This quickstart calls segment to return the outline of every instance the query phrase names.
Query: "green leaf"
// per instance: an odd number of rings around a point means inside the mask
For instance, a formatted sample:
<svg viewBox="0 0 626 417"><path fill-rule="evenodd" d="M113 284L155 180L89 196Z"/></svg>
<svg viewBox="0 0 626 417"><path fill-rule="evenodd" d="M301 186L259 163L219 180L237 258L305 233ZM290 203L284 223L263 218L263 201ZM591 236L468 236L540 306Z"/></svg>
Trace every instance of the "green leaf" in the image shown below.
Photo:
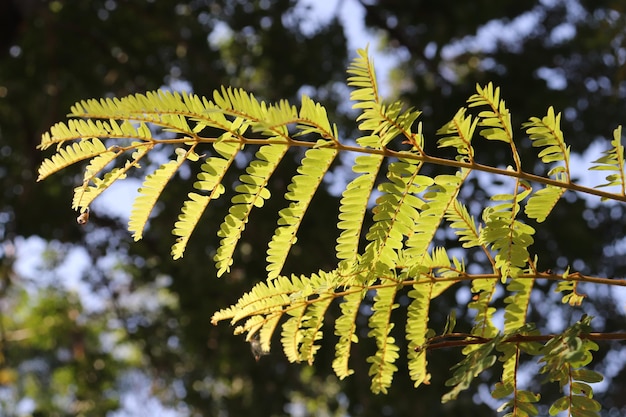
<svg viewBox="0 0 626 417"><path fill-rule="evenodd" d="M218 270L218 277L229 271L232 262L232 258L236 245L242 234L253 207L262 207L265 200L270 197L269 191L265 186L289 147L281 144L278 145L266 145L260 148L256 155L256 159L250 162L246 170L247 175L240 176L240 180L243 184L236 187L238 194L233 197L231 207L218 232L218 236L222 237L214 259Z"/></svg>
<svg viewBox="0 0 626 417"><path fill-rule="evenodd" d="M614 131L613 135L613 139L611 142L612 148L604 152L602 157L594 161L595 165L590 168L590 170L601 170L614 172L614 174L610 174L606 177L607 183L596 186L596 188L611 186L619 186L621 189L621 194L624 195L626 191L626 183L624 169L624 148L622 144L622 127L618 126Z"/></svg>
<svg viewBox="0 0 626 417"><path fill-rule="evenodd" d="M314 148L307 151L298 170L298 174L293 177L284 199L292 202L288 207L279 211L278 225L271 240L267 253L267 269L269 280L278 276L286 260L289 251L296 241L296 233L315 193L322 182L324 176L339 151L333 148Z"/></svg>
<svg viewBox="0 0 626 417"><path fill-rule="evenodd" d="M349 183L344 191L340 202L338 227L341 231L340 235L337 240L336 250L338 259L343 260L355 260L357 255L364 220L370 195L376 179L380 167L384 158L379 155L369 155L367 156L360 156L355 159L355 164L352 169L356 174L361 174Z"/></svg>
<svg viewBox="0 0 626 417"><path fill-rule="evenodd" d="M478 85L476 87L477 93L471 96L468 100L468 107L472 107L483 106L489 109L481 111L478 116L479 120L478 126L486 127L479 134L489 140L504 141L502 142L512 143L513 139L510 113L506 106L504 101L500 99L500 87L494 88L492 82L483 88Z"/></svg>
<svg viewBox="0 0 626 417"><path fill-rule="evenodd" d="M55 173L79 161L107 154L107 156L116 155L116 153L108 151L99 139L95 138L89 140L82 140L78 142L59 149L57 153L50 158L44 159L39 168L39 175L36 181L40 181Z"/></svg>
<svg viewBox="0 0 626 417"><path fill-rule="evenodd" d="M341 380L355 372L349 366L348 362L350 355L352 343L358 343L358 338L356 334L356 320L360 305L366 292L353 291L344 296L343 302L340 305L341 315L335 322L335 335L340 338L335 347L335 358L331 366L336 374Z"/></svg>
<svg viewBox="0 0 626 417"><path fill-rule="evenodd" d="M604 378L603 375L598 372L591 370L582 368L584 369L578 369L572 371L572 376L575 380L590 383L597 383L603 381Z"/></svg>
<svg viewBox="0 0 626 417"><path fill-rule="evenodd" d="M376 394L381 393L386 393L392 382L393 374L397 369L394 363L399 356L398 352L399 348L395 342L395 338L389 335L394 325L390 320L392 310L399 306L394 303L397 290L396 285L388 285L377 290L372 308L373 313L370 317L369 322L370 330L367 336L375 338L377 349L375 355L368 357L366 362L371 363L369 374L372 378L371 390Z"/></svg>
<svg viewBox="0 0 626 417"><path fill-rule="evenodd" d="M129 219L128 228L130 232L134 232L133 237L136 242L143 237L143 231L153 208L165 187L172 177L177 171L185 160L185 154L183 156L163 164L151 174L147 175L139 191L139 195L135 200Z"/></svg>

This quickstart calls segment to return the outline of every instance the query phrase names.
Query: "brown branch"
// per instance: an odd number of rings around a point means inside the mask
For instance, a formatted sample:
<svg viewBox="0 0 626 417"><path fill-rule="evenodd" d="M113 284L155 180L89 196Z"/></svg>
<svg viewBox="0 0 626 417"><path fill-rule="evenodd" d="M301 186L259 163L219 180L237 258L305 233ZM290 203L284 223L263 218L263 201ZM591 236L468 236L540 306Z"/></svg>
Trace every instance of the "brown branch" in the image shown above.
<svg viewBox="0 0 626 417"><path fill-rule="evenodd" d="M436 336L429 340L443 340L439 342L431 343L414 348L416 351L442 349L453 347L461 347L476 344L484 344L490 342L494 338L487 338L465 333L452 333L444 335ZM540 342L545 342L550 340L557 336L553 334L539 335L528 335L518 334L502 340L502 343L515 343ZM607 341L614 340L621 341L626 340L626 332L612 333L591 332L586 334L580 334L579 337L583 339Z"/></svg>

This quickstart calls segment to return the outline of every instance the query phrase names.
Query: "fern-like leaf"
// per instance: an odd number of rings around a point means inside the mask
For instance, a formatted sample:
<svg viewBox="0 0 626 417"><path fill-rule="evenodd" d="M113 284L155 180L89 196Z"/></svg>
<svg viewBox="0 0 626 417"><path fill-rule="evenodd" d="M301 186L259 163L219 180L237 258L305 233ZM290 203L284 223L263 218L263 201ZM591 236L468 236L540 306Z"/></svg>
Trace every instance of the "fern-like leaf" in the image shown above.
<svg viewBox="0 0 626 417"><path fill-rule="evenodd" d="M421 283L415 284L408 295L412 300L408 307L407 313L406 334L406 338L408 342L408 365L410 377L414 382L414 386L417 387L423 383L429 383L430 375L427 370L427 362L425 345L428 328L428 324L430 305L434 283L432 280L428 279Z"/></svg>
<svg viewBox="0 0 626 417"><path fill-rule="evenodd" d="M593 390L588 383L599 382L603 379L601 374L584 368L593 360L592 351L598 350L598 345L594 342L580 336L589 333L591 317L585 315L580 321L569 327L562 333L556 336L546 343L541 352L545 355L539 362L545 363L539 372L547 374L549 380L558 382L565 395L554 402L549 411L551 416L567 410L570 415L593 416L598 416L602 406L593 397ZM564 388L569 386L569 393Z"/></svg>
<svg viewBox="0 0 626 417"><path fill-rule="evenodd" d="M83 180L84 184L90 182L112 162L125 151L121 149L116 149L114 146L105 152L91 159L89 163L85 169Z"/></svg>
<svg viewBox="0 0 626 417"><path fill-rule="evenodd" d="M565 188L549 185L544 188L537 191L529 198L524 208L524 211L529 218L534 219L538 222L543 222L551 212L566 190Z"/></svg>
<svg viewBox="0 0 626 417"><path fill-rule="evenodd" d="M508 334L512 333L525 325L526 321L527 312L530 302L530 297L534 282L534 279L521 279L517 278L509 281L506 290L512 294L504 298L505 305L504 324L504 332Z"/></svg>
<svg viewBox="0 0 626 417"><path fill-rule="evenodd" d="M483 88L478 85L476 87L477 93L471 96L468 100L468 107L486 106L490 109L481 111L478 115L480 121L478 125L484 128L479 133L487 139L501 141L508 143L512 143L513 137L510 112L506 107L504 100L500 100L500 91L499 87L494 88L492 82Z"/></svg>
<svg viewBox="0 0 626 417"><path fill-rule="evenodd" d="M294 306L287 311L287 314L291 317L282 325L281 342L285 355L290 362L300 362L299 346L302 341L303 336L301 330L302 322L305 317L304 315L307 306L304 304Z"/></svg>
<svg viewBox="0 0 626 417"><path fill-rule="evenodd" d="M410 108L403 112L403 105L400 101L387 105L383 104L379 95L374 66L367 54L367 50L359 49L357 52L358 56L352 62L347 71L351 75L348 79L348 85L356 88L351 92L350 99L356 101L352 108L359 109L362 113L356 118L359 123L358 128L363 131L368 131L371 133L356 140L360 146L381 149L396 137L401 135L410 140L415 140L410 130L414 123L421 113Z"/></svg>
<svg viewBox="0 0 626 417"><path fill-rule="evenodd" d="M357 255L360 238L365 215L370 195L383 159L380 155L357 156L353 170L359 175L349 183L344 191L340 202L338 227L341 231L340 235L337 240L336 251L338 260L349 260L354 261Z"/></svg>
<svg viewBox="0 0 626 417"><path fill-rule="evenodd" d="M397 251L403 248L403 239L413 233L419 214L418 210L422 208L424 201L415 195L422 192L433 183L433 178L417 175L422 163L406 160L401 160L390 164L388 171L388 181L380 185L379 190L383 193L376 201L373 218L374 222L365 238L370 241L365 250L363 261L372 265L380 262L390 268L394 268L397 264Z"/></svg>
<svg viewBox="0 0 626 417"><path fill-rule="evenodd" d="M412 257L414 262L421 263L423 256L427 251L448 210L454 203L465 178L469 175L470 170L462 170L456 175L439 175L434 178L434 183L426 191L423 195L424 204L419 212L419 217L415 221L415 227L406 242L406 254Z"/></svg>
<svg viewBox="0 0 626 417"><path fill-rule="evenodd" d="M454 371L453 376L446 381L445 385L454 387L441 398L443 403L456 399L459 393L469 387L474 378L494 364L496 360L496 356L492 354L494 349L502 337L498 336L483 344L466 354L463 360L453 367Z"/></svg>
<svg viewBox="0 0 626 417"><path fill-rule="evenodd" d="M39 146L40 149L46 149L55 143L58 150L67 141L80 140L98 138L118 138L122 137L144 141L152 139L152 133L146 124L142 122L135 125L127 121L119 124L113 119L107 121L87 119L89 120L75 119L71 119L66 123L58 123L51 127L49 132L45 132L42 136L42 140ZM97 113L92 116L109 119L109 115Z"/></svg>
<svg viewBox="0 0 626 417"><path fill-rule="evenodd" d="M494 398L500 398L512 394L514 399L503 404L499 409L513 408L513 414L522 417L536 416L537 410L533 403L538 401L539 397L535 394L517 388L517 372L519 367L520 347L516 344L506 344L498 348L504 353L500 360L503 362L502 380L496 388ZM507 336L515 334L526 325L526 318L529 305L531 292L535 280L514 278L509 281L507 289L512 295L505 297L504 326L504 331Z"/></svg>
<svg viewBox="0 0 626 417"><path fill-rule="evenodd" d="M493 322L493 316L497 309L490 305L496 290L496 281L492 279L474 279L472 282L472 292L474 296L472 300L467 307L476 311L476 315L474 319L474 325L471 331L472 334L480 337L493 338L498 334L498 330ZM476 348L469 344L463 351L465 355Z"/></svg>
<svg viewBox="0 0 626 417"><path fill-rule="evenodd" d="M39 175L36 181L40 181L51 175L79 161L95 157L108 151L102 142L96 138L89 140L82 140L62 148L50 158L46 158L39 167Z"/></svg>
<svg viewBox="0 0 626 417"><path fill-rule="evenodd" d="M532 147L539 147L543 148L539 154L542 161L547 164L555 162L563 162L567 179L569 180L569 161L570 147L565 144L563 134L560 128L561 113L555 114L553 107L549 107L546 116L540 119L536 117L530 118L529 122L522 124L526 130L532 143Z"/></svg>
<svg viewBox="0 0 626 417"><path fill-rule="evenodd" d="M552 167L547 174L564 183L569 183L570 179L569 157L570 153L570 147L566 145L560 127L561 113L555 114L553 107L549 107L547 115L542 118L533 117L523 125L526 129L533 146L543 148L538 155L546 165L557 162L562 164ZM549 185L530 196L524 211L529 218L535 219L539 222L543 222L547 217L566 190L564 187Z"/></svg>
<svg viewBox="0 0 626 417"><path fill-rule="evenodd" d="M502 399L506 397L512 396L512 398L501 405L497 411L511 410L504 416L515 417L531 417L538 414L537 408L534 404L540 399L540 395L526 390L519 389L518 382L518 374L519 370L521 353L524 351L531 354L537 354L540 348L538 342L524 343L511 343L506 341L506 339L522 336L535 336L540 333L531 325L523 325L509 333L505 333L504 337L505 341L496 347L502 353L500 360L503 364L502 378L500 382L496 383L491 395L496 399ZM509 324L509 328L517 326ZM526 297L525 293L522 297Z"/></svg>
<svg viewBox="0 0 626 417"><path fill-rule="evenodd" d="M211 157L205 163L201 165L201 171L197 176L198 181L194 182L194 188L204 192L208 192L208 195L201 194L193 192L188 194L189 200L185 201L172 232L177 237L176 242L172 247L172 255L174 259L178 259L182 257L188 241L200 218L210 201L218 198L223 194L225 189L221 182L236 156L241 149L242 144L223 141L213 144L215 150L220 156Z"/></svg>
<svg viewBox="0 0 626 417"><path fill-rule="evenodd" d="M163 164L151 174L147 175L139 191L139 195L135 200L129 219L128 230L133 233L134 240L137 241L141 239L143 235L143 231L153 208L165 187L172 177L177 171L185 160L184 154L175 159Z"/></svg>
<svg viewBox="0 0 626 417"><path fill-rule="evenodd" d="M569 268L563 275L565 281L559 281L554 291L563 293L562 303L567 303L573 307L576 307L581 305L586 295L578 292L578 281L566 280L569 273Z"/></svg>
<svg viewBox="0 0 626 417"><path fill-rule="evenodd" d="M136 146L137 150L132 155L130 160L127 160L123 167L115 168L105 174L102 179L93 176L92 180L94 185L90 185L86 180L82 186L74 188L74 195L72 205L73 209L82 211L90 205L92 201L96 198L116 181L125 178L127 173L131 168L139 166L139 161L151 150L151 146L140 146L143 144L135 142L132 146Z"/></svg>
<svg viewBox="0 0 626 417"><path fill-rule="evenodd" d="M337 127L334 123L331 127L326 110L323 106L315 102L306 96L303 96L301 102L301 107L299 117L299 123L297 127L300 131L297 135L305 135L313 133L317 133L323 138L338 141Z"/></svg>
<svg viewBox="0 0 626 417"><path fill-rule="evenodd" d="M287 201L292 201L287 208L280 210L278 224L270 243L267 253L267 264L268 278L272 279L279 275L287 257L289 251L296 241L296 233L315 193L319 187L326 173L337 154L337 150L333 148L314 148L307 151L298 170L299 175L293 177L285 197Z"/></svg>
<svg viewBox="0 0 626 417"><path fill-rule="evenodd" d="M316 354L320 346L314 343L322 338L322 334L321 330L324 320L325 313L334 299L329 290L327 293L321 293L317 299L310 300L311 303L308 308L306 316L302 323L302 335L301 344L299 350L299 356L300 360L305 361L312 366Z"/></svg>
<svg viewBox="0 0 626 417"><path fill-rule="evenodd" d="M626 182L624 170L624 148L622 144L622 127L618 126L613 133L613 139L611 142L612 148L604 152L602 157L594 161L595 165L590 168L592 170L600 170L614 172L606 177L607 183L598 185L596 188L611 186L620 186L621 195L626 195Z"/></svg>
<svg viewBox="0 0 626 417"><path fill-rule="evenodd" d="M374 105L380 103L380 100L374 66L373 63L369 58L367 49L358 49L356 58L351 63L346 72L351 75L348 79L348 85L356 88L351 92L350 99L361 103L357 104L358 108L370 108ZM363 130L372 130L364 128Z"/></svg>
<svg viewBox="0 0 626 417"><path fill-rule="evenodd" d="M450 226L458 237L464 248L469 248L481 246L480 239L480 235L474 217L470 215L465 205L456 199L447 209L445 214L447 222L450 222Z"/></svg>
<svg viewBox="0 0 626 417"><path fill-rule="evenodd" d="M243 183L235 188L237 193L232 199L232 205L218 232L218 236L222 237L220 245L214 258L219 276L228 271L232 262L232 255L244 229L249 215L253 207L262 207L265 200L269 198L270 194L266 186L269 179L287 150L288 145L266 145L260 148L256 155L256 159L252 161L246 169L247 175L241 175L239 180Z"/></svg>
<svg viewBox="0 0 626 417"><path fill-rule="evenodd" d="M254 286L252 290L242 296L234 306L216 312L211 319L213 323L230 319L233 324L245 319L245 323L236 328L236 333L248 332L247 340L251 340L258 331L260 346L263 352L269 351L271 338L282 317L286 314L290 317L282 326L281 341L285 353L288 359L293 362L305 361L312 362L319 347L314 343L321 338L320 329L323 323L324 315L329 305L336 296L334 292L337 276L335 272L320 272L309 277L291 275L291 278L281 276L271 281L263 281Z"/></svg>
<svg viewBox="0 0 626 417"><path fill-rule="evenodd" d="M490 246L496 253L495 257L496 265L501 274L503 282L510 277L515 278L527 263L529 257L528 248L533 242L534 228L515 219L519 211L519 203L531 192L529 188L520 193L512 194L495 195L491 197L491 201L500 202L505 201L494 206L486 208L483 213L483 218L485 225L481 232L481 243Z"/></svg>
<svg viewBox="0 0 626 417"><path fill-rule="evenodd" d="M235 116L244 119L250 124L251 128L254 132L260 132L269 136L275 136L284 138L288 138L288 133L287 124L298 119L298 114L296 108L284 100L273 106L268 106L265 102L257 100L254 95L249 93L242 89L238 89L222 87L220 91L214 91L213 98L217 108L229 115Z"/></svg>
<svg viewBox="0 0 626 417"><path fill-rule="evenodd" d="M376 340L377 350L375 354L367 358L367 362L371 363L369 374L372 378L371 389L373 393L386 393L392 382L393 374L397 371L397 367L394 363L399 356L398 352L399 350L394 337L390 336L391 331L395 325L390 322L391 311L399 306L394 303L397 290L397 285L388 285L377 289L372 308L373 312L369 320L369 325L371 329L368 335Z"/></svg>
<svg viewBox="0 0 626 417"><path fill-rule="evenodd" d="M438 135L444 136L438 140L438 147L442 148L447 147L454 147L458 155L457 159L464 160L473 161L474 155L474 150L471 144L475 129L479 119L472 120L471 116L466 116L466 108L461 108L455 115L452 120L437 131Z"/></svg>
<svg viewBox="0 0 626 417"><path fill-rule="evenodd" d="M345 295L341 304L340 303L341 314L335 322L335 335L340 338L335 347L335 358L331 366L336 374L341 380L355 372L349 368L349 361L352 344L358 342L358 338L356 334L356 320L365 292L352 290Z"/></svg>

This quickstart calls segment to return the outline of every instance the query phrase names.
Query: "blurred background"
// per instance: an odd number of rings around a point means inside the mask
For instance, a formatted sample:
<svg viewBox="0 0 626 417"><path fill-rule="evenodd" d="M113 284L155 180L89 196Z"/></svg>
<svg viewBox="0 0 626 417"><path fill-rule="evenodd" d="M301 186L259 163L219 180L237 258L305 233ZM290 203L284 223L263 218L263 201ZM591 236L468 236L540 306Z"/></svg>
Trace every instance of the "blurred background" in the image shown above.
<svg viewBox="0 0 626 417"><path fill-rule="evenodd" d="M37 167L45 155L35 149L43 132L66 115L74 101L95 97L118 96L160 88L189 91L208 96L221 85L241 86L267 102L285 98L297 103L303 92L324 104L346 141L358 137L345 80L345 69L356 49L369 45L386 99L402 99L421 110L428 149L435 150L435 131L449 120L480 83L500 86L516 127L533 115L542 117L550 104L563 113L564 138L572 145L572 163L581 182L593 186L604 181L585 170L609 145L613 129L626 120L626 2L619 0L468 1L384 0L169 0L96 0L92 1L0 0L0 415L5 416L360 416L495 416L497 405L488 394L497 372L484 376L454 403L440 405L449 368L460 356L456 350L431 353L432 385L413 389L402 357L389 395L371 395L365 359L371 352L367 343L356 345L351 362L356 374L341 382L331 372L334 341L330 325L315 365L289 364L278 347L256 362L248 344L226 324L210 325L211 313L231 304L265 274L265 249L283 202L275 198L251 217L230 274L217 280L212 258L217 242L216 232L228 206L226 199L211 204L181 261L170 260L171 230L194 173L181 174L167 187L142 242L133 244L125 225L139 180L130 178L94 204L90 224L80 228L70 207L73 188L83 181L79 169L70 169L36 184ZM539 226L532 251L538 254L541 268L561 271L571 264L572 271L609 277L624 277L624 208L568 193L545 224ZM334 267L338 195L345 184L350 161L347 157L343 165L336 166L305 220L285 271L301 274ZM594 316L594 331L624 330L624 296L611 288L581 287L590 296L580 309L560 308L560 299L549 283L537 283L531 317L545 332L558 331L586 313ZM608 378L595 389L608 417L626 414L626 350L618 342L602 345L592 366ZM457 309L461 328L470 294L464 285L438 299L431 326L440 331L450 310ZM472 209L479 209L491 191L504 184L476 175L462 194ZM477 140L477 160L504 167L510 163L506 146ZM525 170L543 174L520 128L517 137ZM282 193L300 155L295 154L292 166L286 160L271 183L274 196ZM537 365L525 366L521 384L533 389ZM542 404L556 397L558 386L544 392ZM471 267L480 270L483 260L469 253ZM441 244L456 245L440 235Z"/></svg>

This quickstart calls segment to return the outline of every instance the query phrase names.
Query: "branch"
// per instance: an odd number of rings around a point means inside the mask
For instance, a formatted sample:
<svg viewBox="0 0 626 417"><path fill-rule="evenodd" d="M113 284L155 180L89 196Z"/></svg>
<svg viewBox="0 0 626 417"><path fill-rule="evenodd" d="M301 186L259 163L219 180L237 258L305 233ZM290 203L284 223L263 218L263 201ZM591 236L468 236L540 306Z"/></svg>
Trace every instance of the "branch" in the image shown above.
<svg viewBox="0 0 626 417"><path fill-rule="evenodd" d="M474 335L467 333L450 333L445 335L435 336L429 340L441 340L443 341L432 343L428 343L423 346L419 346L414 349L417 351L441 349L453 347L459 347L477 344L484 344L490 342L494 338L487 338ZM536 335L526 335L518 334L502 340L502 343L512 343L545 342L550 340L557 336L556 334ZM626 340L626 332L610 333L591 332L593 333L581 334L578 337L589 340L602 340L606 341L615 340Z"/></svg>

